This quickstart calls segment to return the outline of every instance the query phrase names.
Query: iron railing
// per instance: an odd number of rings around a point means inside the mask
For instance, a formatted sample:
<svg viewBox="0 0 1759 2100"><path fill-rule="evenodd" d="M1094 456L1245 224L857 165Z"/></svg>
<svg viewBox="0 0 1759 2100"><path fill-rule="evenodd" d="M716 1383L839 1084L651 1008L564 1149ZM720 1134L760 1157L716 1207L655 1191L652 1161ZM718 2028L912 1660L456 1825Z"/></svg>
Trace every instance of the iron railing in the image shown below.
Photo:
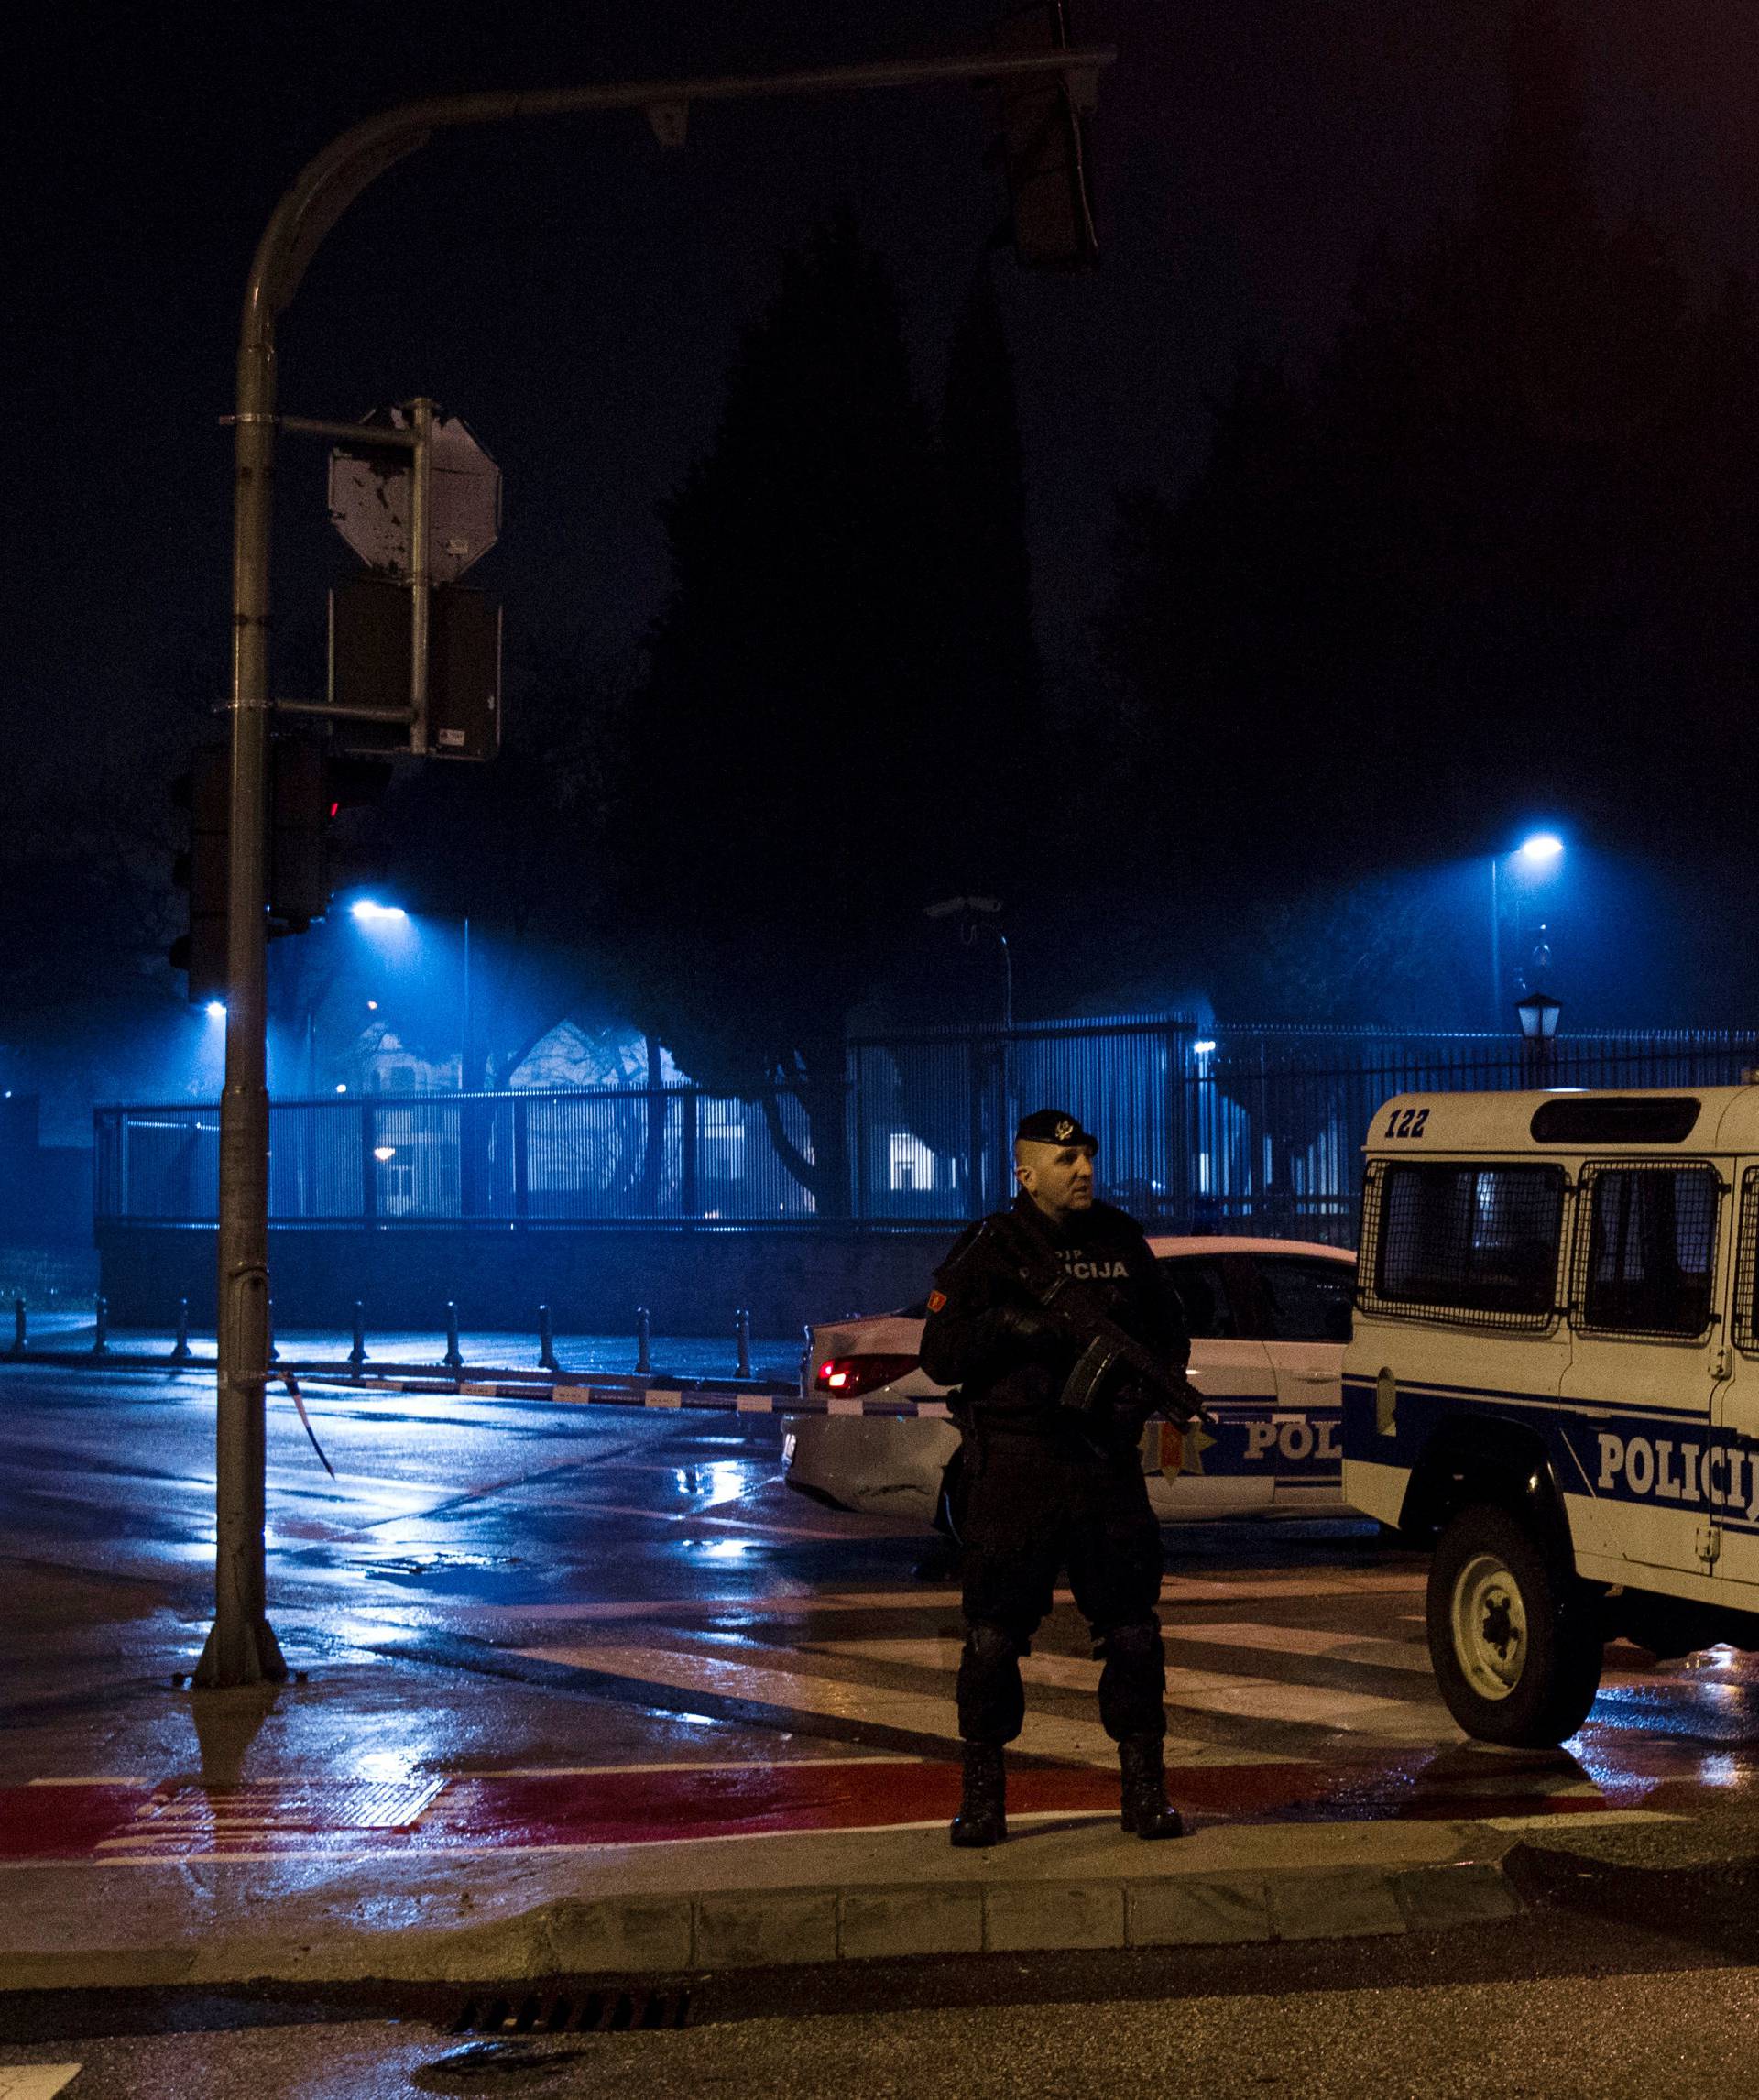
<svg viewBox="0 0 1759 2100"><path fill-rule="evenodd" d="M672 1086L661 1089L367 1096L275 1102L270 1114L269 1214L276 1225L588 1225L628 1222L801 1221L814 1217L813 1199L776 1154L759 1107ZM218 1115L212 1107L103 1108L96 1114L95 1209L99 1220L197 1225L213 1220L217 1200ZM785 1134L805 1143L805 1118L791 1099L780 1104Z"/></svg>
<svg viewBox="0 0 1759 2100"><path fill-rule="evenodd" d="M1549 1046L1541 1064L1518 1039L1348 1029L1212 1028L1176 1016L972 1030L924 1030L851 1042L844 1087L821 1088L808 1109L788 1092L774 1103L784 1142L804 1161L845 1159L811 1194L773 1142L764 1104L682 1086L477 1094L382 1094L277 1102L271 1110L270 1214L278 1226L798 1226L833 1220L888 1230L945 1230L1006 1200L1012 1128L1023 1110L1067 1106L1101 1139L1100 1175L1108 1195L1161 1230L1257 1232L1353 1244L1359 1214L1361 1143L1375 1108L1393 1093L1530 1087L1688 1088L1732 1082L1759 1063L1759 1033L1711 1031L1578 1035ZM212 1223L217 1197L218 1116L213 1107L185 1104L96 1111L95 1208L99 1220L175 1226Z"/></svg>

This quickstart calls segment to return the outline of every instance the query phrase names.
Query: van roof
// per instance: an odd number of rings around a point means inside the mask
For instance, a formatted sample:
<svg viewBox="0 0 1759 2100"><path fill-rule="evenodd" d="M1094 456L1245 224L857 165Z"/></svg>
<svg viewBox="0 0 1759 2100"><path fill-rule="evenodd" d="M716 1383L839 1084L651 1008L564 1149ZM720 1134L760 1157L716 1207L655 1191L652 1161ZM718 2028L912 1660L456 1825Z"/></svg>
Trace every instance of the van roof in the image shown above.
<svg viewBox="0 0 1759 2100"><path fill-rule="evenodd" d="M1759 1154L1759 1085L1638 1089L1543 1089L1514 1091L1412 1092L1391 1097L1375 1111L1362 1147L1367 1154L1415 1158L1435 1154L1524 1154L1535 1156L1635 1153L1664 1156L1673 1154ZM1554 1135L1535 1134L1535 1113L1549 1103L1578 1105L1582 1113L1553 1115ZM1420 1135L1401 1138L1390 1133L1406 1109L1427 1112ZM1665 1104L1698 1104L1684 1135L1672 1134L1688 1118L1665 1114ZM1644 1117L1638 1104L1652 1104L1658 1113ZM1597 1104L1608 1112L1599 1118L1591 1112ZM1627 1110L1613 1110L1614 1103L1632 1104ZM1644 1137L1644 1129L1664 1134Z"/></svg>

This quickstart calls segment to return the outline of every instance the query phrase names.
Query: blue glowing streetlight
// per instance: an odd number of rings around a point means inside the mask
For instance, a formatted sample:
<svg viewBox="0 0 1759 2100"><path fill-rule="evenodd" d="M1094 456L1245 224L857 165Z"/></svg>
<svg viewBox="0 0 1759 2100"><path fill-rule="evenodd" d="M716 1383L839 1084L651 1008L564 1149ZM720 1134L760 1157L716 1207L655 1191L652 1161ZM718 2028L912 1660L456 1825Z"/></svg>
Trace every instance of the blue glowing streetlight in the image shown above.
<svg viewBox="0 0 1759 2100"><path fill-rule="evenodd" d="M460 1061L460 1089L467 1083L473 1040L471 927L468 913L462 917L463 943L463 1038ZM371 899L359 899L349 907L352 916L363 925L407 924L410 916L406 908L380 903Z"/></svg>
<svg viewBox="0 0 1759 2100"><path fill-rule="evenodd" d="M224 1021L226 1016L227 1009L225 1002L218 1000L213 1000L206 1003L205 1012L211 1020Z"/></svg>
<svg viewBox="0 0 1759 2100"><path fill-rule="evenodd" d="M1507 859L1530 879L1556 872L1565 854L1564 840L1554 832L1542 831L1530 834ZM1501 1021L1502 1011L1499 888L1499 868L1503 856L1490 857L1491 946L1491 979L1492 1025Z"/></svg>

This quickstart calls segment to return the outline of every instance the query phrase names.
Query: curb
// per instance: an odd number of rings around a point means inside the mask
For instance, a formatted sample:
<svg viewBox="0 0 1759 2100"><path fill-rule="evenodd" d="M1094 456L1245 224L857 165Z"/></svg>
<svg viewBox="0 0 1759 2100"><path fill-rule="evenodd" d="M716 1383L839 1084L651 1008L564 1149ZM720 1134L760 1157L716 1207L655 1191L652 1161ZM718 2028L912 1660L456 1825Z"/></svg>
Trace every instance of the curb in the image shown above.
<svg viewBox="0 0 1759 2100"><path fill-rule="evenodd" d="M1528 1908L1501 1858L1398 1867L1327 1867L1141 1878L777 1887L699 1894L552 1899L496 1923L438 1931L328 1930L307 1938L225 1933L213 1943L0 1953L0 1991L277 1983L387 1982L475 1985L559 1975L626 1978L905 1957L1258 1943L1430 1932L1508 1920Z"/></svg>

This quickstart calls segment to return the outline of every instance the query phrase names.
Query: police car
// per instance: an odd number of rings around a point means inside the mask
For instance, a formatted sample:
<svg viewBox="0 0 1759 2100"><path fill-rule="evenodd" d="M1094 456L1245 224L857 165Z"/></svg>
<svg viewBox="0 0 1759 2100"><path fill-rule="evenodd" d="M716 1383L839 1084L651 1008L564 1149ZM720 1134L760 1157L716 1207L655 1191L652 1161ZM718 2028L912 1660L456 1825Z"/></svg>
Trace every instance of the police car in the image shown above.
<svg viewBox="0 0 1759 2100"><path fill-rule="evenodd" d="M1674 1091L1407 1095L1384 1103L1369 1132L1356 1315L1344 1370L1344 1492L1351 1504L1433 1548L1426 1611L1430 1651L1442 1696L1467 1733L1502 1745L1552 1745L1574 1733L1596 1696L1605 1642L1622 1635L1665 1657L1723 1642L1759 1647L1759 1085Z"/></svg>
<svg viewBox="0 0 1759 2100"><path fill-rule="evenodd" d="M1207 1236L1151 1239L1150 1247L1172 1274L1193 1339L1189 1374L1208 1403L1205 1424L1192 1430L1151 1421L1142 1446L1152 1505L1166 1520L1341 1508L1339 1415L1343 1346L1349 1329L1354 1256L1332 1246L1275 1240ZM784 1449L788 1484L833 1506L933 1522L945 1466L960 1439L946 1413L945 1392L921 1370L918 1359L925 1304L901 1312L812 1327L802 1371L802 1397L825 1411L784 1419Z"/></svg>

